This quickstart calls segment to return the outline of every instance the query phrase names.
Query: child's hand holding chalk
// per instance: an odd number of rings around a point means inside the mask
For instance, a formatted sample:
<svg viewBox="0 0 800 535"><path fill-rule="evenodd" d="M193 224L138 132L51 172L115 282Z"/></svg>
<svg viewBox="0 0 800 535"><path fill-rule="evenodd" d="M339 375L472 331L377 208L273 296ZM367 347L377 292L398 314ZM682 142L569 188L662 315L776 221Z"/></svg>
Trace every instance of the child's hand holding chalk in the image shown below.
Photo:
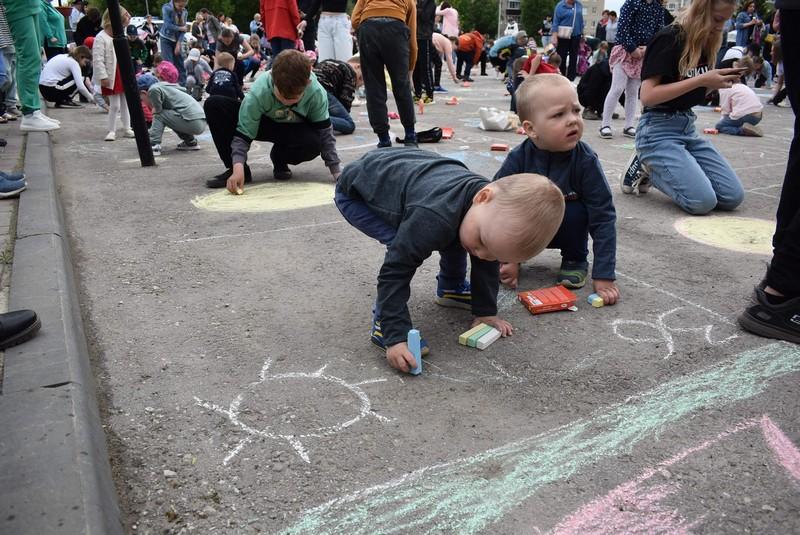
<svg viewBox="0 0 800 535"><path fill-rule="evenodd" d="M387 359L391 367L406 373L409 373L411 369L416 368L417 362L413 354L409 350L407 343L402 342L389 347L386 352Z"/></svg>
<svg viewBox="0 0 800 535"><path fill-rule="evenodd" d="M601 279L593 279L593 287L595 294L602 298L605 305L613 305L620 299L620 292L613 280Z"/></svg>

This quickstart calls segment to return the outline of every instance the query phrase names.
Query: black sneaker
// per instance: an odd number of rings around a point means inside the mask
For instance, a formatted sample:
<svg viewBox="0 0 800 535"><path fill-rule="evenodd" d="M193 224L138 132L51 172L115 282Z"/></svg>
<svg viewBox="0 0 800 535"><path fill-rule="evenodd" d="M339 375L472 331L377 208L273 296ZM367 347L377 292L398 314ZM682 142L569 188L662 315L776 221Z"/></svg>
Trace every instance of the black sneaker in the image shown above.
<svg viewBox="0 0 800 535"><path fill-rule="evenodd" d="M639 194L644 194L648 192L650 188L649 172L644 164L640 160L637 153L635 151L628 162L625 172L620 175L622 193L629 194L635 193L638 197Z"/></svg>
<svg viewBox="0 0 800 535"><path fill-rule="evenodd" d="M33 338L40 328L41 322L36 313L32 310L19 310L0 314L0 350L4 350L22 343Z"/></svg>
<svg viewBox="0 0 800 535"><path fill-rule="evenodd" d="M66 100L55 105L56 108L80 108L84 107L82 105L71 100Z"/></svg>
<svg viewBox="0 0 800 535"><path fill-rule="evenodd" d="M756 288L754 293L755 303L750 306L738 317L738 321L742 328L752 333L765 337L785 340L796 343L800 343L800 297L795 297L777 305L770 304L764 291L760 288Z"/></svg>
<svg viewBox="0 0 800 535"><path fill-rule="evenodd" d="M286 164L274 164L273 176L275 180L280 181L284 181L292 179L292 172Z"/></svg>
<svg viewBox="0 0 800 535"><path fill-rule="evenodd" d="M206 186L211 189L218 189L227 187L227 181L232 174L232 169L229 169L224 172L207 181L206 182ZM252 175L249 166L245 165L245 183L249 183L252 182Z"/></svg>

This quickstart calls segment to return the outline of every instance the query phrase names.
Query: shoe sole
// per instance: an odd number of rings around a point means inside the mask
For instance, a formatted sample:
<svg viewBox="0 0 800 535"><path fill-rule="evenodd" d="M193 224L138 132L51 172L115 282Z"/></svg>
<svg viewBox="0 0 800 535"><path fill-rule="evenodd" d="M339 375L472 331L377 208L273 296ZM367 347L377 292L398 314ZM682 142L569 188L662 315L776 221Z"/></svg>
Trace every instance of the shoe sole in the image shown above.
<svg viewBox="0 0 800 535"><path fill-rule="evenodd" d="M26 190L26 186L24 186L20 188L19 189L8 192L1 192L0 194L0 198L4 199L7 198L13 197L19 195L21 192Z"/></svg>
<svg viewBox="0 0 800 535"><path fill-rule="evenodd" d="M565 288L574 289L579 289L585 286L586 280L579 283L575 283L569 280L563 279L565 280L557 280L555 284L564 286Z"/></svg>
<svg viewBox="0 0 800 535"><path fill-rule="evenodd" d="M51 132L49 131L60 129L60 125L52 125L54 126L42 127L20 127L20 131L27 132Z"/></svg>
<svg viewBox="0 0 800 535"><path fill-rule="evenodd" d="M25 342L34 337L41 327L41 322L37 315L35 322L19 333L0 344L0 351L2 351Z"/></svg>
<svg viewBox="0 0 800 535"><path fill-rule="evenodd" d="M176 150L181 151L196 151L200 150L200 147L199 146L196 146L192 147L176 147Z"/></svg>
<svg viewBox="0 0 800 535"><path fill-rule="evenodd" d="M437 296L435 303L443 307L452 308L457 308L467 310L472 310L471 303L467 303L458 300L445 297L441 297Z"/></svg>
<svg viewBox="0 0 800 535"><path fill-rule="evenodd" d="M635 139L636 136L634 132L633 134L623 132L623 136L628 138Z"/></svg>
<svg viewBox="0 0 800 535"><path fill-rule="evenodd" d="M741 327L753 334L773 339L778 339L788 341L795 343L800 343L800 335L771 325L760 321L749 314L749 313L745 312L738 316L738 321Z"/></svg>

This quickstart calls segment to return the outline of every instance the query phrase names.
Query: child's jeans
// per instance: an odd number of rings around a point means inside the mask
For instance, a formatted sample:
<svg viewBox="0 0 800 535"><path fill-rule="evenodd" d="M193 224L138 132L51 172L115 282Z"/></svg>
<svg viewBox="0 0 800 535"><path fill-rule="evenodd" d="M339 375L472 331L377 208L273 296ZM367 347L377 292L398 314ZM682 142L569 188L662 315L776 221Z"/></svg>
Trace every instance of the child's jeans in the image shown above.
<svg viewBox="0 0 800 535"><path fill-rule="evenodd" d="M695 130L695 115L690 111L670 112L646 111L641 117L636 134L635 144L641 162L649 168L651 183L668 196L682 209L693 215L703 215L714 209L733 210L744 200L744 191L737 175L725 159L708 140L699 137Z"/></svg>
<svg viewBox="0 0 800 535"><path fill-rule="evenodd" d="M356 127L352 118L344 106L333 93L328 92L328 105L329 117L334 131L341 134L352 134Z"/></svg>
<svg viewBox="0 0 800 535"><path fill-rule="evenodd" d="M161 145L164 127L169 127L184 141L194 141L194 136L202 134L206 127L206 121L202 119L185 120L177 111L170 109L162 109L161 113L154 114L152 126L149 130L151 145Z"/></svg>
<svg viewBox="0 0 800 535"><path fill-rule="evenodd" d="M728 115L722 116L721 120L716 124L716 128L720 133L732 135L743 135L742 126L746 123L753 125L757 125L762 119L762 113L758 113L756 114L749 114L737 119L733 119Z"/></svg>
<svg viewBox="0 0 800 535"><path fill-rule="evenodd" d="M563 260L574 262L586 262L588 253L588 212L586 206L582 201L566 201L564 217L556 234L546 248L551 249L559 249Z"/></svg>
<svg viewBox="0 0 800 535"><path fill-rule="evenodd" d="M355 228L386 246L390 246L396 235L396 229L388 224L379 217L361 200L352 199L337 186L334 201L341 214ZM466 263L467 253L459 244L446 250L440 251L440 271L437 277L439 289L449 289L458 288L465 280L467 267ZM376 320L381 317L376 303L375 316Z"/></svg>

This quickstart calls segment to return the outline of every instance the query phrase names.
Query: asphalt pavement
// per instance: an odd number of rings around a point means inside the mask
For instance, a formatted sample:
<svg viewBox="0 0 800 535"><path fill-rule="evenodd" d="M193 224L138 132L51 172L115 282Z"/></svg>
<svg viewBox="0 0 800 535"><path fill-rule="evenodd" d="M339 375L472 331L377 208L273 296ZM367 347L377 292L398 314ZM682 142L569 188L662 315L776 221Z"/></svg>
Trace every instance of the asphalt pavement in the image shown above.
<svg viewBox="0 0 800 535"><path fill-rule="evenodd" d="M394 372L369 341L369 324L383 248L346 224L332 203L333 182L320 159L296 167L290 183L273 182L268 143L255 143L250 156L255 179L242 197L205 189L204 181L222 170L208 132L200 137L201 151L177 152L178 137L168 132L155 168L141 168L133 139L104 142L106 116L94 108L49 111L63 126L51 136L55 198L63 209L72 269L100 411L119 508L110 497L100 501L101 518L118 519L126 533L567 533L681 532L686 533L800 533L800 347L745 334L734 322L765 270L792 128L790 108L765 107L764 138L708 136L738 172L748 194L737 211L690 218L656 190L639 197L620 193L618 177L633 149L633 140L621 137L622 120L615 121L616 138L600 140L597 121L586 121L584 138L600 156L617 208L619 304L595 309L585 302L591 288L578 290L578 311L531 316L510 290L500 290L500 313L515 326L514 335L480 351L458 345L458 335L469 328L470 314L434 304L437 257L427 260L413 281L409 306L415 324L432 347L419 377ZM507 154L489 150L492 143L515 145L524 139L514 132L484 132L477 127L479 106L509 107L502 82L488 75L466 88L452 86L418 117L418 128L451 127L455 137L422 147L464 161L476 172L492 176ZM336 138L344 164L373 148L375 141L363 106L354 108L356 134ZM558 251L547 251L522 267L520 290L551 286L559 266ZM697 108L697 128L714 126L718 113ZM88 467L104 482L103 458ZM403 135L399 121L391 121L395 135Z"/></svg>

